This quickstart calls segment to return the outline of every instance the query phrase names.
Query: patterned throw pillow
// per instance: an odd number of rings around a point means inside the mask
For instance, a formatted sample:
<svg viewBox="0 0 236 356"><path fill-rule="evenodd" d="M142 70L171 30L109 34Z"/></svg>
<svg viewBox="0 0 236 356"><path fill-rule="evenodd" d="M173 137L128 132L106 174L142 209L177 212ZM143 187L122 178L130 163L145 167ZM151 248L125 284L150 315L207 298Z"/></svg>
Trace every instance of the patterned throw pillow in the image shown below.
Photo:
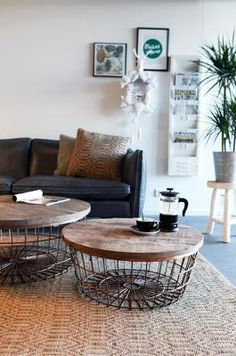
<svg viewBox="0 0 236 356"><path fill-rule="evenodd" d="M75 142L75 138L64 135L60 135L59 148L57 160L57 168L54 173L56 175L66 175L70 159L74 148Z"/></svg>
<svg viewBox="0 0 236 356"><path fill-rule="evenodd" d="M82 129L78 129L76 141L72 155L69 164L67 172L67 176L80 176L89 178L93 178L115 180L121 180L121 167L123 158L127 150L129 142L129 137L123 137L100 134L86 131Z"/></svg>

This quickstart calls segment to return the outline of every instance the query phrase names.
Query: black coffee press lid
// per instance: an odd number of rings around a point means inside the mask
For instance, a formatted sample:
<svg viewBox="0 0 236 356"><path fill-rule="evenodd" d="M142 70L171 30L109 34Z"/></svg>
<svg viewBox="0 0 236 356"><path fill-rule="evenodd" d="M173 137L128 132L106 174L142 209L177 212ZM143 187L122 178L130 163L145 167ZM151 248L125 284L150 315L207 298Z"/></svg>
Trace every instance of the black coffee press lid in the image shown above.
<svg viewBox="0 0 236 356"><path fill-rule="evenodd" d="M180 192L176 192L175 193L174 188L165 188L168 190L164 191L161 191L160 194L167 197L176 197L179 193Z"/></svg>

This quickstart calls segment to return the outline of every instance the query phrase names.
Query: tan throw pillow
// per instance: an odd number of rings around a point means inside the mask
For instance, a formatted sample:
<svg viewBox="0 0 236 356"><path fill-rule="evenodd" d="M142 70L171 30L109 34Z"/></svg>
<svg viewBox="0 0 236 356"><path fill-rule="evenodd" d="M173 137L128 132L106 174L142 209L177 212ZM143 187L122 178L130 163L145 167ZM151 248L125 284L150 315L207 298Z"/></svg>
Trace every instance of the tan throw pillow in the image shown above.
<svg viewBox="0 0 236 356"><path fill-rule="evenodd" d="M67 175L76 176L80 176L90 178L117 180L121 179L121 170L122 160L127 150L129 142L129 137L121 137L89 132L82 129L78 129L76 141L67 172Z"/></svg>
<svg viewBox="0 0 236 356"><path fill-rule="evenodd" d="M75 138L64 135L60 135L59 148L57 160L57 168L54 173L56 175L66 175L70 159L74 148L75 142Z"/></svg>

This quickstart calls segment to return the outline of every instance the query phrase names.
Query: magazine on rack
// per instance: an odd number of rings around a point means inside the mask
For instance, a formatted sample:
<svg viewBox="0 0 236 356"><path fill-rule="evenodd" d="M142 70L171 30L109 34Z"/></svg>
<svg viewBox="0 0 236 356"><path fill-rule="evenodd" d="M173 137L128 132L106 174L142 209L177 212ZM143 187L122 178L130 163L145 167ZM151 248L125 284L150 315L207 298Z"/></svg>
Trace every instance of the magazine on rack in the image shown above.
<svg viewBox="0 0 236 356"><path fill-rule="evenodd" d="M175 103L175 105L173 107L173 114L176 115L185 115L187 116L192 115L198 115L198 105L194 105L186 103L185 105L184 105L180 103Z"/></svg>
<svg viewBox="0 0 236 356"><path fill-rule="evenodd" d="M189 101L191 100L196 101L198 100L198 90L196 89L190 89L176 88L175 87L173 96L174 100L178 100Z"/></svg>
<svg viewBox="0 0 236 356"><path fill-rule="evenodd" d="M182 73L176 73L175 78L175 85L181 87L185 86L188 87L193 87L197 88L199 83L199 73L195 72L186 72Z"/></svg>
<svg viewBox="0 0 236 356"><path fill-rule="evenodd" d="M197 140L197 130L195 129L187 129L184 131L185 130L179 131L175 131L173 137L173 142L176 143L195 143Z"/></svg>
<svg viewBox="0 0 236 356"><path fill-rule="evenodd" d="M43 191L41 190L33 190L35 191L31 191L23 193L13 195L12 199L17 203L23 203L40 205L44 205L48 206L68 201L71 199L69 198L60 197L52 196L43 196Z"/></svg>

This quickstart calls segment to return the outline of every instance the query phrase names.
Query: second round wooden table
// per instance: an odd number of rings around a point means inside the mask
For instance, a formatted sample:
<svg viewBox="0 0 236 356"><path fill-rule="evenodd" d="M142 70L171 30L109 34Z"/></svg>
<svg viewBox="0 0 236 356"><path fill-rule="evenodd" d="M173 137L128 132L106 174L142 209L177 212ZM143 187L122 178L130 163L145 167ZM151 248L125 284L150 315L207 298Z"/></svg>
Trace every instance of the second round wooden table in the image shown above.
<svg viewBox="0 0 236 356"><path fill-rule="evenodd" d="M202 245L203 239L201 232L182 225L177 232L167 233L161 232L152 236L134 234L130 227L135 223L135 219L97 219L84 221L79 224L69 225L62 230L63 239L70 247L74 261L75 269L81 292L90 298L107 305L119 308L142 309L166 306L177 301L183 294L190 277L198 251Z"/></svg>

